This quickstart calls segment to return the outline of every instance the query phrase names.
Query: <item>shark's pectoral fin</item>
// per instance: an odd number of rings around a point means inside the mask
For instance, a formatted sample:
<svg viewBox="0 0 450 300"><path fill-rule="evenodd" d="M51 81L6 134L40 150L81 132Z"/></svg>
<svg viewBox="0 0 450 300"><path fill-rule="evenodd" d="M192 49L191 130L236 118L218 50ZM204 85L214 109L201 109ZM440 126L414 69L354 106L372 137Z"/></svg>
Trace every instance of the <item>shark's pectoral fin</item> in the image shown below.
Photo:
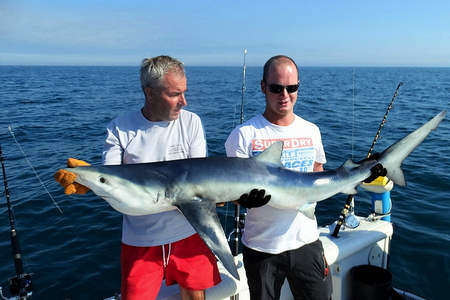
<svg viewBox="0 0 450 300"><path fill-rule="evenodd" d="M183 201L178 201L174 204L183 214L212 252L217 256L229 273L239 280L239 275L224 232L216 212L216 206L215 202L207 199L195 198L195 200Z"/></svg>

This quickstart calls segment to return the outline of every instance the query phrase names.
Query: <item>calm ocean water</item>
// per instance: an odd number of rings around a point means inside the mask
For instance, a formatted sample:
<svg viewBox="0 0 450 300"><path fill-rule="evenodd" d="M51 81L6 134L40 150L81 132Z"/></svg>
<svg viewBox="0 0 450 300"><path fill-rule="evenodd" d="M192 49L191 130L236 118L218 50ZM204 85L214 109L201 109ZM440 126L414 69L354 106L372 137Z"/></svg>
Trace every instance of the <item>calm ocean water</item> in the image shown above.
<svg viewBox="0 0 450 300"><path fill-rule="evenodd" d="M53 180L54 172L64 166L67 157L76 157L92 163L100 163L106 124L121 112L130 109L139 109L143 103L137 67L32 67L0 66L0 140L6 160L6 170L26 272L33 272L34 299L101 299L120 291L119 251L121 234L121 215L92 193L84 196L64 196L62 190ZM375 150L380 151L419 126L440 111L449 108L450 92L450 68L301 68L301 84L296 113L320 126L328 162L325 168L336 168L348 158L362 159L366 154L399 81L404 82ZM394 225L390 262L394 285L430 299L448 299L447 288L450 276L450 153L449 148L450 124L448 115L440 126L405 162L403 167L408 183L406 188L395 187L391 194L393 201L392 218ZM188 109L198 114L203 121L206 131L210 156L224 155L224 141L239 119L242 81L242 70L238 67L187 67L188 87ZM0 286L6 287L8 278L15 274L11 254L8 217L2 185L0 207ZM247 88L245 96L245 120L264 110L264 99L259 89L262 68L250 67L247 71ZM317 212L320 224L324 225L336 220L347 196L338 195L319 204ZM17 139L42 180L64 212L60 214L30 168L8 130L10 123ZM362 191L356 198L356 212L361 215L369 214L369 196ZM222 216L233 215L232 207L221 209ZM231 228L231 224L224 224L228 232Z"/></svg>

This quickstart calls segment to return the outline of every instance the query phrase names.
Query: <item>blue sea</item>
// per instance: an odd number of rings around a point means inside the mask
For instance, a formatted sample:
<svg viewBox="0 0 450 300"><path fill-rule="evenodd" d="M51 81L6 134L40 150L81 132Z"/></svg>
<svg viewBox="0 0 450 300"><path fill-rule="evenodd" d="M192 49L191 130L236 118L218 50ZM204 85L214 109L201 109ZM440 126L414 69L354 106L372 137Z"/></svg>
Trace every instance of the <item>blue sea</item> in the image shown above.
<svg viewBox="0 0 450 300"><path fill-rule="evenodd" d="M67 67L45 66L0 66L0 141L6 161L6 171L25 270L33 273L34 299L102 299L120 291L119 257L121 232L121 215L92 193L82 196L66 196L53 179L53 174L65 165L67 157L75 157L96 164L100 163L106 124L123 111L141 108L144 101L139 82L139 67ZM448 110L450 99L450 68L420 68L306 67L300 69L301 85L295 112L320 127L328 162L324 168L336 168L349 158L363 159L366 155L399 81L403 82L374 151L381 151L443 110ZM394 229L390 260L394 286L410 291L429 299L448 299L448 286L450 275L450 150L450 122L448 117L405 161L403 167L408 184L405 188L396 186L391 194L393 202L392 217ZM206 132L210 156L224 156L224 143L231 130L239 123L242 83L242 67L187 67L188 89L187 95L188 109L198 114L202 119ZM0 206L0 286L7 287L7 279L15 274L10 243L10 229L4 189L2 184ZM244 113L246 120L263 111L265 103L259 84L263 68L247 67ZM347 197L341 194L319 203L316 213L322 226L337 219ZM370 213L369 195L361 191L356 198L355 208L357 214L365 216ZM219 210L227 231L231 231L234 207L226 207ZM46 188L64 212L58 212ZM30 165L34 168L43 184L39 181Z"/></svg>

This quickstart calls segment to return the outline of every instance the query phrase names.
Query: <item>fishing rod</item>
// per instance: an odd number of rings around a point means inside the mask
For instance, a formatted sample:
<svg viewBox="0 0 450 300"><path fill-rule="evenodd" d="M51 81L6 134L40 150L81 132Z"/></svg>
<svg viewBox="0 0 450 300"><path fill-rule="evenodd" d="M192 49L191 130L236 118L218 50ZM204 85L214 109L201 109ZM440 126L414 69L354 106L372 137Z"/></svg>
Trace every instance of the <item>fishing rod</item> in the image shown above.
<svg viewBox="0 0 450 300"><path fill-rule="evenodd" d="M244 120L244 96L246 88L246 59L247 49L244 49L244 53L243 72L243 79L242 86L241 101L241 105L240 120L240 124L242 124Z"/></svg>
<svg viewBox="0 0 450 300"><path fill-rule="evenodd" d="M237 257L239 250L239 240L238 236L240 232L240 229L242 225L241 223L240 212L240 205L236 203L235 208L235 235L233 251L233 255ZM244 96L246 88L246 81L245 83L246 75L246 59L247 49L244 49L243 75L242 89L241 98L241 107L240 120L240 124L242 124L244 120Z"/></svg>
<svg viewBox="0 0 450 300"><path fill-rule="evenodd" d="M16 276L9 279L10 292L13 297L8 300L17 299L24 300L29 298L32 294L32 285L31 278L32 274L24 272L22 257L20 251L18 236L15 227L14 215L10 199L10 195L8 187L6 174L4 160L1 145L0 146L0 161L2 168L3 177L5 192L11 231L11 244L14 261ZM1 294L0 294L4 299L8 299Z"/></svg>
<svg viewBox="0 0 450 300"><path fill-rule="evenodd" d="M400 82L397 87L389 104L385 113L382 121L380 124L371 146L366 157L367 158L369 158L372 154L375 145L379 138L382 129L386 121L388 113L389 113L392 108L395 98L397 97L399 88L403 85L403 82ZM346 217L347 217L348 213L351 209L351 205L354 200L354 195L349 195L339 217L333 233L332 236L337 238L341 227L344 222Z"/></svg>
<svg viewBox="0 0 450 300"><path fill-rule="evenodd" d="M239 236L241 225L242 227L240 216L240 205L237 203L235 203L235 226L234 231L235 235L232 251L233 256L237 256L239 252ZM244 49L243 73L242 88L241 103L240 120L240 124L242 124L244 119L244 97L246 86L245 80L246 78L246 59L247 49ZM238 298L233 298L236 299Z"/></svg>
<svg viewBox="0 0 450 300"><path fill-rule="evenodd" d="M233 233L234 235L232 250L233 257L237 257L239 253L239 234L243 225L243 222L245 217L241 218L240 213L240 206L236 201L234 215L235 225L233 230L230 234L228 240L230 240ZM242 124L244 120L244 97L246 86L245 80L246 78L246 59L247 49L244 49L243 71L242 88L241 101L240 120L240 124ZM239 300L239 293L234 295L230 296L230 300Z"/></svg>

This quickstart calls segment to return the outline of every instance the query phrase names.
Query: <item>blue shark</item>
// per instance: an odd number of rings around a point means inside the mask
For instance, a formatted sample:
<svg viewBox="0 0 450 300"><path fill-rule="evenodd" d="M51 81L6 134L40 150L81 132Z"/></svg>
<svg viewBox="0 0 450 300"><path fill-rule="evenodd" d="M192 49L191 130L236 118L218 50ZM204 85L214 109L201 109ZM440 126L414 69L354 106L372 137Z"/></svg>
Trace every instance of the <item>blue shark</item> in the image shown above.
<svg viewBox="0 0 450 300"><path fill-rule="evenodd" d="M296 209L310 218L314 218L315 203L339 193L355 194L357 186L371 175L371 169L380 162L387 171L387 177L402 187L406 183L401 167L403 161L439 124L447 113L443 111L422 126L384 150L377 159L368 159L358 163L348 160L339 168L322 172L302 173L287 169L282 166L280 159L283 148L282 142L276 142L258 156L250 158L211 157L138 164L119 165L87 166L65 169L76 174L76 182L86 186L109 203L111 207L123 214L132 215L147 215L175 209L179 209L211 250L234 277L239 278L225 235L216 212L216 203L233 201L253 189L265 189L272 197L267 205L282 209Z"/></svg>

